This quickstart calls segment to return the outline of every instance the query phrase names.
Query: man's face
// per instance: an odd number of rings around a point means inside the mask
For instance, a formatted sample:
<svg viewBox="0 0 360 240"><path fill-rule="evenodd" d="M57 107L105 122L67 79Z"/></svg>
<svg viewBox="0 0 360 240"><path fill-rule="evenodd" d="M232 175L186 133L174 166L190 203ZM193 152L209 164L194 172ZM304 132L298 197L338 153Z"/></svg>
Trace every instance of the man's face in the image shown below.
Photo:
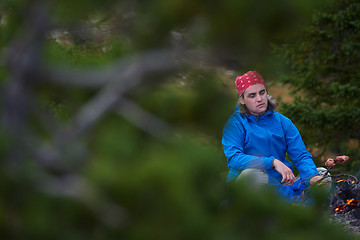
<svg viewBox="0 0 360 240"><path fill-rule="evenodd" d="M247 88L244 93L244 98L240 98L240 103L244 105L244 103L252 115L259 115L264 113L267 109L268 105L267 92L265 86L261 84L256 84Z"/></svg>

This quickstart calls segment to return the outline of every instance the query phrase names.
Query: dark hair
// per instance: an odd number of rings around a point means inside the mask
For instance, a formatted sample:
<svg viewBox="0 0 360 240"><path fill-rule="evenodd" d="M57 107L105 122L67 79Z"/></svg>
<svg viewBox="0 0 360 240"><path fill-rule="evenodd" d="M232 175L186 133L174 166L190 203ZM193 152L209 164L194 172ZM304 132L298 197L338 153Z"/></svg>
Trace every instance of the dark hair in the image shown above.
<svg viewBox="0 0 360 240"><path fill-rule="evenodd" d="M268 101L268 106L266 112L273 110L279 105L277 100L273 97L271 95L267 95ZM248 109L245 104L241 104L240 102L240 98L244 98L244 92L240 97L237 105L238 105L240 115L241 114L250 115L250 111Z"/></svg>

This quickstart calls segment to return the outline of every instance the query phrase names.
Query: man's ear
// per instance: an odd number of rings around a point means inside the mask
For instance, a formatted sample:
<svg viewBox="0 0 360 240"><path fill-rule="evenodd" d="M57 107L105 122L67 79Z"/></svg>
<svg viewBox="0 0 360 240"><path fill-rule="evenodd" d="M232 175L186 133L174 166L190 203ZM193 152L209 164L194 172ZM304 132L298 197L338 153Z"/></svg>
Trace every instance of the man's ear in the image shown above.
<svg viewBox="0 0 360 240"><path fill-rule="evenodd" d="M239 100L240 104L245 105L245 102L243 97L240 97Z"/></svg>

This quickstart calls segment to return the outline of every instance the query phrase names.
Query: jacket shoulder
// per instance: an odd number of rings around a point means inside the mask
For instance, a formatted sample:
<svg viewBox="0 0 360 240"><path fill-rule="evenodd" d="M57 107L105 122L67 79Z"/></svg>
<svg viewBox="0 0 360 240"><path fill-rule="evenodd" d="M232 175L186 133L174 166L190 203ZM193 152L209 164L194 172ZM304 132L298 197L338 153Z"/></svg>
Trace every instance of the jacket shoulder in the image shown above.
<svg viewBox="0 0 360 240"><path fill-rule="evenodd" d="M275 117L282 121L289 122L291 122L291 120L287 117L281 113L277 112L275 112L273 113Z"/></svg>
<svg viewBox="0 0 360 240"><path fill-rule="evenodd" d="M274 112L276 117L278 118L281 123L282 126L285 131L289 130L290 129L296 128L296 127L292 121L291 120L291 119L282 114L278 112Z"/></svg>
<svg viewBox="0 0 360 240"><path fill-rule="evenodd" d="M242 131L244 130L244 125L246 120L244 116L243 116L239 113L233 113L229 118L226 123L224 127L224 131L226 129L234 129L234 128L239 130Z"/></svg>

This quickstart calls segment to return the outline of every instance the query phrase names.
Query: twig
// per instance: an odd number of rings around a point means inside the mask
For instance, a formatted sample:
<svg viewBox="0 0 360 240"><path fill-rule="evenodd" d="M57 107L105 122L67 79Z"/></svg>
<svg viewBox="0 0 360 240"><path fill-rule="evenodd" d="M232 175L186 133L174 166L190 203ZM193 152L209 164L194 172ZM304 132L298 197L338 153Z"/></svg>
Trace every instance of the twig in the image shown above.
<svg viewBox="0 0 360 240"><path fill-rule="evenodd" d="M335 165L333 166L331 166L327 167L327 169L322 178L317 181L316 182L305 189L304 190L300 196L296 198L296 202L297 201L301 199L300 203L301 202L305 202L307 198L305 197L307 192L308 192L313 185L317 185L333 183L336 183L340 180L332 180L325 183L321 182L325 179L330 177L331 179L336 178L343 178L341 177L353 178L357 184L358 180L357 177L354 176L349 174L345 174L343 173L334 175L330 175L330 172L332 172ZM339 162L335 160L333 160L336 162Z"/></svg>
<svg viewBox="0 0 360 240"><path fill-rule="evenodd" d="M356 182L358 182L357 176L356 178L355 176L348 174L340 174L336 175L331 175L331 178L337 178L346 177L355 179ZM333 181L331 182L335 182L337 181Z"/></svg>

